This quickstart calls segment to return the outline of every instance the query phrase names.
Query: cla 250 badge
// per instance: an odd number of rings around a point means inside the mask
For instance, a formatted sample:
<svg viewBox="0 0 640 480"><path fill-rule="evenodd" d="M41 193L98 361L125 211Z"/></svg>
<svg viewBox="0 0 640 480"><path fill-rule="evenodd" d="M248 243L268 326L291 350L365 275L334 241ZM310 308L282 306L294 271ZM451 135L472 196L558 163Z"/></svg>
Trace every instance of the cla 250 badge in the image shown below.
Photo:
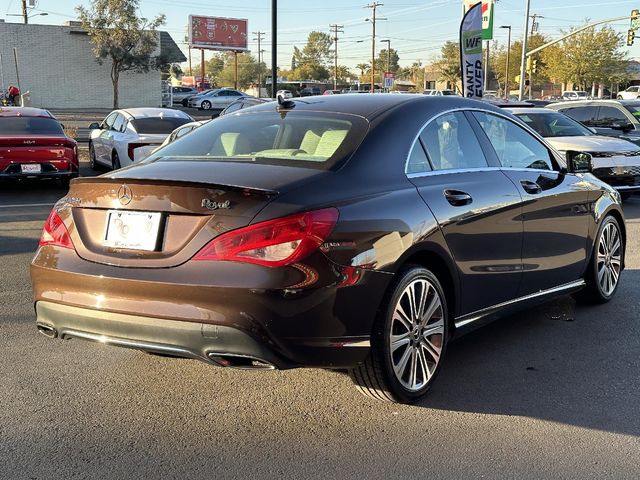
<svg viewBox="0 0 640 480"><path fill-rule="evenodd" d="M217 202L207 199L202 199L201 206L210 210L225 209L230 209L230 201L228 200L224 202Z"/></svg>

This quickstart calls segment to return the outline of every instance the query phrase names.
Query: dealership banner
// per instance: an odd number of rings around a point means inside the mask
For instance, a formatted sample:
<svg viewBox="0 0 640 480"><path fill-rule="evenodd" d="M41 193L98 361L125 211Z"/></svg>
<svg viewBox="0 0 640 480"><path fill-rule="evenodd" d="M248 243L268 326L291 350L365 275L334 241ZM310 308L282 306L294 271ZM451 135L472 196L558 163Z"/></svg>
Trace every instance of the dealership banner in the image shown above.
<svg viewBox="0 0 640 480"><path fill-rule="evenodd" d="M460 27L460 46L461 74L463 89L463 96L473 98L481 98L483 93L483 71L482 48L482 3L478 2L467 10L463 17Z"/></svg>
<svg viewBox="0 0 640 480"><path fill-rule="evenodd" d="M213 17L189 15L189 25L188 42L191 47L218 50L247 51L247 19Z"/></svg>

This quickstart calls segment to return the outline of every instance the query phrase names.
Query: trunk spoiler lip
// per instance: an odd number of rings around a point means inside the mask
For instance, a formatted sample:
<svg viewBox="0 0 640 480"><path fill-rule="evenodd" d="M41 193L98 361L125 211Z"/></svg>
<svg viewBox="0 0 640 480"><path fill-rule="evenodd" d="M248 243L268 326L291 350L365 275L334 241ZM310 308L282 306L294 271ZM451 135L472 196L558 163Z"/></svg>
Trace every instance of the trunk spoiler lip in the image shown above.
<svg viewBox="0 0 640 480"><path fill-rule="evenodd" d="M169 186L185 186L201 188L224 188L251 193L272 196L277 196L280 192L276 190L262 188L249 186L224 183L203 182L184 180L178 180L136 177L125 178L108 176L100 176L96 177L78 177L72 180L72 185L87 184L146 184L150 182L154 184Z"/></svg>

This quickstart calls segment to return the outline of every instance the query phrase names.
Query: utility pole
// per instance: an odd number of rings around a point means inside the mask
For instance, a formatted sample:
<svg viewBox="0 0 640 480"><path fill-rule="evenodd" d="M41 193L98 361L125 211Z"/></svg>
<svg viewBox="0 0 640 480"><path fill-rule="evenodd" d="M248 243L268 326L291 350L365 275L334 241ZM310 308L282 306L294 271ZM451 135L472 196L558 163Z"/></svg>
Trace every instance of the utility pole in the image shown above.
<svg viewBox="0 0 640 480"><path fill-rule="evenodd" d="M272 0L271 15L272 24L271 27L272 30L271 34L272 38L271 61L272 67L272 98L275 99L276 97L277 85L277 0Z"/></svg>
<svg viewBox="0 0 640 480"><path fill-rule="evenodd" d="M26 0L22 0L22 9L23 23L28 25L27 1L26 3Z"/></svg>
<svg viewBox="0 0 640 480"><path fill-rule="evenodd" d="M343 25L332 24L330 27L333 31L334 49L334 90L337 90L338 60L338 33L344 33Z"/></svg>
<svg viewBox="0 0 640 480"><path fill-rule="evenodd" d="M537 14L532 14L534 15L531 15L532 20L530 36L531 35L537 34L539 25L537 21L536 23L536 18L546 18L541 15Z"/></svg>
<svg viewBox="0 0 640 480"><path fill-rule="evenodd" d="M261 42L266 32L257 31L252 33L257 37L253 39L258 41L258 97L261 97L262 74L261 63L262 63L261 56L262 51L261 48Z"/></svg>
<svg viewBox="0 0 640 480"><path fill-rule="evenodd" d="M525 82L526 70L526 61L527 51L529 20L530 4L530 0L526 0L525 16L525 20L523 32L522 51L520 70L519 100L522 101L524 97Z"/></svg>
<svg viewBox="0 0 640 480"><path fill-rule="evenodd" d="M378 2L374 2L364 7L367 8L371 8L373 13L372 14L371 22L372 24L372 39L371 76L371 85L370 92L374 94L375 72L375 53L376 19L376 8L384 5Z"/></svg>

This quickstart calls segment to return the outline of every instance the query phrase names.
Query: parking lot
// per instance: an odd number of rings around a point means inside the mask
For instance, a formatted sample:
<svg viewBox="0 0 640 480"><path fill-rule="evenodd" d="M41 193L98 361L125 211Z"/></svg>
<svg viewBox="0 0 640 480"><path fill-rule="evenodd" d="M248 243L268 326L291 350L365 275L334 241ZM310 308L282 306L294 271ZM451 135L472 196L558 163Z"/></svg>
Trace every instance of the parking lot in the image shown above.
<svg viewBox="0 0 640 480"><path fill-rule="evenodd" d="M362 397L343 373L319 370L256 372L219 369L195 361L156 357L140 352L75 341L53 341L36 332L28 268L44 221L54 201L65 193L62 187L48 183L2 184L0 191L0 257L2 265L0 348L0 479L95 478L515 478L636 479L640 477L640 329L640 195L624 204L628 233L626 267L617 296L607 305L587 308L576 305L570 296L490 325L455 342L430 395L416 406L387 404ZM93 174L83 162L81 174Z"/></svg>

